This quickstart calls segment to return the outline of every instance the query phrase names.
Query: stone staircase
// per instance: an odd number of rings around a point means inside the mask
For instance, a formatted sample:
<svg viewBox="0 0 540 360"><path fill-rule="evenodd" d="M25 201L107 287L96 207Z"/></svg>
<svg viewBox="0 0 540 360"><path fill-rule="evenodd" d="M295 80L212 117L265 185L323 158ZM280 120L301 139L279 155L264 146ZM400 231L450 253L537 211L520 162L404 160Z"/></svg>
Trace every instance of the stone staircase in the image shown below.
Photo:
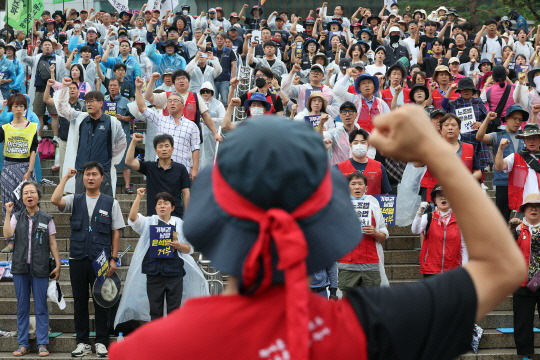
<svg viewBox="0 0 540 360"><path fill-rule="evenodd" d="M418 236L412 234L409 227L391 227L389 238L384 245L385 253L386 272L392 286L421 279L419 272L418 258L420 242ZM499 360L522 359L515 354L515 348L512 334L502 334L495 330L498 327L513 327L512 298L508 298L478 324L484 329L478 355L471 352L458 357L463 360L482 359L495 359ZM63 265L60 281L66 300L66 310L60 311L57 305L49 302L51 332L63 332L60 336L50 339L50 359L59 359L70 358L70 353L75 347L73 312L73 300L68 267ZM16 331L16 298L13 282L1 280L0 285L0 331ZM49 200L54 188L53 186L44 186L44 200L40 204L45 211L53 213L57 229L57 240L61 258L67 260L69 248L68 240L69 234L69 215L59 213ZM121 231L120 251L124 250L131 244L131 250L122 259L122 263L117 272L122 280L125 279L134 249L139 237L129 226ZM119 202L127 225L127 214L136 195L123 194L123 178L119 173L116 198ZM16 338L0 337L0 359L13 359L11 352L17 348ZM52 160L42 161L43 177L58 183L58 173L52 173L50 168L53 164ZM143 176L135 172L132 175L132 188L144 186ZM31 353L23 357L27 359L38 359L35 340L31 340ZM486 175L486 185L491 189L492 172ZM535 334L535 344L540 347L540 334ZM0 261L7 260L7 254L0 254ZM93 318L93 303L89 302L90 313ZM488 190L488 195L494 198L494 190ZM142 201L141 208L144 213L146 202ZM88 359L98 358L93 354L84 358ZM536 317L535 326L540 327L540 322ZM92 318L90 325L92 332L94 326ZM1 248L6 244L2 241ZM33 300L31 311L33 315Z"/></svg>

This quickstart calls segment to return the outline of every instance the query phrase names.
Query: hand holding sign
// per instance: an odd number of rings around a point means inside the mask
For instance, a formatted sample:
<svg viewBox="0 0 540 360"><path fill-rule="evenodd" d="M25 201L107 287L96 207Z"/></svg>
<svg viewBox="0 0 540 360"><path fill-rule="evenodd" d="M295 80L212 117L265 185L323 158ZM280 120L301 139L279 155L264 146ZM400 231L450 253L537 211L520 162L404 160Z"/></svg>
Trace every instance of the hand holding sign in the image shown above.
<svg viewBox="0 0 540 360"><path fill-rule="evenodd" d="M462 109L456 109L456 114L461 120L461 133L465 133L469 132L474 131L473 125L476 121L474 110L472 106L468 106L470 107L460 108Z"/></svg>

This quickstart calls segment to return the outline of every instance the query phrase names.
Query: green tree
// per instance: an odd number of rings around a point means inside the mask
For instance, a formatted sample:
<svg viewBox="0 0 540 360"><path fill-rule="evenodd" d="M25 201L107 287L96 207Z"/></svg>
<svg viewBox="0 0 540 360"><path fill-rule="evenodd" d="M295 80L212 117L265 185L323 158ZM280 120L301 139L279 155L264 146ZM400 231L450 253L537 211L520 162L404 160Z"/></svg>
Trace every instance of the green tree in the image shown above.
<svg viewBox="0 0 540 360"><path fill-rule="evenodd" d="M509 10L515 9L522 15L527 19L530 20L534 19L537 23L540 22L540 0L499 0L504 7Z"/></svg>

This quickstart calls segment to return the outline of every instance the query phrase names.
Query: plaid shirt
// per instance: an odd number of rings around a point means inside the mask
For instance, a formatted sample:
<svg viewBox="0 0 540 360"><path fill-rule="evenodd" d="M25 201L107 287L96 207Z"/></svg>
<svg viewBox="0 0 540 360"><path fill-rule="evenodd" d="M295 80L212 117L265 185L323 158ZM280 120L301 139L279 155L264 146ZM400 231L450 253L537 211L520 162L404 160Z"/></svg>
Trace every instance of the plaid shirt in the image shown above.
<svg viewBox="0 0 540 360"><path fill-rule="evenodd" d="M198 127L191 121L182 116L177 124L172 116L168 116L160 115L153 111L147 108L143 115L157 127L156 135L163 134L168 134L172 136L174 140L174 150L172 156L173 161L183 164L190 173L192 165L192 152L200 149L200 133Z"/></svg>
<svg viewBox="0 0 540 360"><path fill-rule="evenodd" d="M454 100L450 101L444 97L441 104L443 108L449 113L455 114L457 109L459 109L472 106L474 111L475 117L477 122L483 122L487 115L487 110L485 105L481 99L472 98L470 102L465 100L460 97Z"/></svg>

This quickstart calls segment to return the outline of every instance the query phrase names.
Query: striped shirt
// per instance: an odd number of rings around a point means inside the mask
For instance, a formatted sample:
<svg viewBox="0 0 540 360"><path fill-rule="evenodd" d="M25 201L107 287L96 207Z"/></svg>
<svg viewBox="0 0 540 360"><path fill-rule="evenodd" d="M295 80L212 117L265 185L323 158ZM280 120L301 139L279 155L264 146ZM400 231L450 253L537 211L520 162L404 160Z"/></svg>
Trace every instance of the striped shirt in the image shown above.
<svg viewBox="0 0 540 360"><path fill-rule="evenodd" d="M167 116L161 115L147 108L143 115L156 126L156 135L163 134L168 134L172 136L174 140L174 150L172 156L173 161L183 164L190 173L192 164L192 152L200 149L200 135L198 127L191 121L182 116L177 124L172 116Z"/></svg>

